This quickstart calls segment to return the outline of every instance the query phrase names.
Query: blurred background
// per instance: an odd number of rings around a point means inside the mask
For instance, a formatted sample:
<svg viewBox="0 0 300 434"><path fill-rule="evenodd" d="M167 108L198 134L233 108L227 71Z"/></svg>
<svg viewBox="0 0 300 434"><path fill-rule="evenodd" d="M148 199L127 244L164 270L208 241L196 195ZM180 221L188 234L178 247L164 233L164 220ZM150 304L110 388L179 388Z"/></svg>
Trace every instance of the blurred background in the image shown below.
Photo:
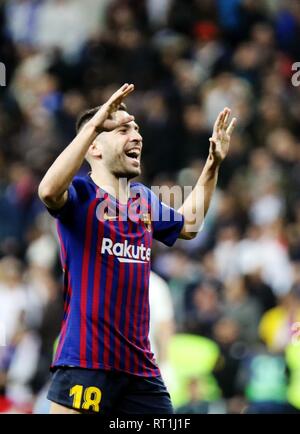
<svg viewBox="0 0 300 434"><path fill-rule="evenodd" d="M137 117L144 139L142 181L149 185L195 185L207 156L212 126L219 111L228 105L239 120L229 154L221 169L218 186L203 229L192 242L178 241L172 250L156 244L153 253L153 271L150 288L152 344L177 411L181 413L269 413L298 412L300 407L300 232L300 87L292 85L292 65L300 59L300 1L294 0L0 0L0 61L6 65L7 86L0 89L0 412L48 412L45 397L54 342L59 332L62 315L62 278L54 220L48 216L37 196L37 184L55 158L73 138L76 117L83 109L101 104L122 82L133 82L137 89L128 101L129 110Z"/></svg>

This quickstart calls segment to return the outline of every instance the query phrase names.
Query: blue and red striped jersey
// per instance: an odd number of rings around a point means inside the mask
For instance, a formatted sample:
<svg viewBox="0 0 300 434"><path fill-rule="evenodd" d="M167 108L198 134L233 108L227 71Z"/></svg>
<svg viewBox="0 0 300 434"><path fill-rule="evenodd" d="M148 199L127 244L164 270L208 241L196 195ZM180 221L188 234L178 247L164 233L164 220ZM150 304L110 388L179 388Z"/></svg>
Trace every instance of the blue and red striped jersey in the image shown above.
<svg viewBox="0 0 300 434"><path fill-rule="evenodd" d="M149 331L149 299L148 294L152 240L157 239L169 246L174 244L183 226L183 217L173 209L164 205L152 191L140 183L131 183L128 204L122 204L95 184L90 177L75 177L68 191L68 201L59 211L48 210L57 220L57 226L61 247L61 258L64 274L64 316L56 353L52 368L59 366L74 366L94 369L117 370L145 377L159 376L160 372L151 349L148 337Z"/></svg>

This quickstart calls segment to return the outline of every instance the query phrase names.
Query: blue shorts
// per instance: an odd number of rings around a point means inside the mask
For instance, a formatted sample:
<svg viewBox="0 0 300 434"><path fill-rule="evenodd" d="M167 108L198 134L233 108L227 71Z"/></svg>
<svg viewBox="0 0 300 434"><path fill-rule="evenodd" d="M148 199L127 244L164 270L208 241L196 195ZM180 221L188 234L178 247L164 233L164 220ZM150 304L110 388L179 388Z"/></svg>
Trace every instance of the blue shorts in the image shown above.
<svg viewBox="0 0 300 434"><path fill-rule="evenodd" d="M121 414L174 414L170 396L161 377L141 377L116 371L111 371L87 369L72 367L62 367L56 369L53 375L47 398L52 401L69 408L75 409L83 413L89 413L106 415Z"/></svg>

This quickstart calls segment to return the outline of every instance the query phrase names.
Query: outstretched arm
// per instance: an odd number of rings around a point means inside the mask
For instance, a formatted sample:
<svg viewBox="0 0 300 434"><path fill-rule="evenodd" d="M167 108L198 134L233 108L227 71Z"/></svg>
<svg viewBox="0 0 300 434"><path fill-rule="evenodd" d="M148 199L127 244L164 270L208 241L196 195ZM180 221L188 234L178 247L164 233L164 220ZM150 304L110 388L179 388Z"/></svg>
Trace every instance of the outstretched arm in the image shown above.
<svg viewBox="0 0 300 434"><path fill-rule="evenodd" d="M99 133L104 130L112 130L118 127L122 124L128 123L134 119L132 116L124 117L121 123L118 123L110 116L117 111L121 103L126 96L134 90L134 85L125 84L117 91L116 91L106 103L102 105L98 112L94 115L92 119L86 123L75 138L56 159L45 175L40 184L38 192L40 198L49 209L59 209L66 203L68 196L68 188L73 178L81 166L87 153L89 148Z"/></svg>
<svg viewBox="0 0 300 434"><path fill-rule="evenodd" d="M209 155L201 175L197 182L196 186L178 211L184 216L185 222L179 238L190 239L195 237L200 229L211 202L212 197L216 187L220 165L227 155L229 150L231 136L234 130L237 121L234 117L229 124L229 118L231 113L230 109L225 108L219 115L214 125L212 137L210 139L210 144Z"/></svg>

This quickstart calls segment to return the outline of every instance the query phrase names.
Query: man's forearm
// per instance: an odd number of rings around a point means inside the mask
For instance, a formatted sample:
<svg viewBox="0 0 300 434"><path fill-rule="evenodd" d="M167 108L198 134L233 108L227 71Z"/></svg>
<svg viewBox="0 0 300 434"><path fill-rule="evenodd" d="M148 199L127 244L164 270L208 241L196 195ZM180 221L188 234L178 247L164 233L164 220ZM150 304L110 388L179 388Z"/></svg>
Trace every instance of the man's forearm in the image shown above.
<svg viewBox="0 0 300 434"><path fill-rule="evenodd" d="M50 208L57 209L61 207L67 199L67 190L73 178L81 166L87 153L89 148L100 132L105 131L112 131L118 127L134 120L134 117L130 115L125 116L119 121L113 116L118 109L124 98L130 94L134 89L134 85L126 83L111 96L108 101L101 106L85 125L67 148L63 151L52 165L44 177L39 187L39 195L42 201Z"/></svg>
<svg viewBox="0 0 300 434"><path fill-rule="evenodd" d="M212 197L216 187L219 169L221 163L227 155L229 150L231 136L234 130L237 121L234 117L229 124L229 118L231 112L229 108L225 108L218 116L214 125L212 137L208 140L210 141L209 155L201 175L193 191L188 197L179 211L184 215L185 221L183 228L180 234L181 238L188 239L194 238L200 229L211 202Z"/></svg>
<svg viewBox="0 0 300 434"><path fill-rule="evenodd" d="M84 160L86 154L91 144L98 134L94 125L90 121L82 129L72 142L68 146L58 157L54 162L45 175L39 186L39 195L43 202L48 206L59 207L68 188L74 177L80 168Z"/></svg>
<svg viewBox="0 0 300 434"><path fill-rule="evenodd" d="M195 237L199 231L203 223L204 218L209 208L213 194L215 190L218 178L218 175L220 164L216 162L209 156L201 174L193 190L187 198L180 209L178 211L185 217L185 223L181 234L181 238L189 239Z"/></svg>
<svg viewBox="0 0 300 434"><path fill-rule="evenodd" d="M220 164L213 161L212 157L208 157L205 165L201 175L195 187L202 187L204 195L203 217L205 217L210 205L213 194L216 188L217 183Z"/></svg>

